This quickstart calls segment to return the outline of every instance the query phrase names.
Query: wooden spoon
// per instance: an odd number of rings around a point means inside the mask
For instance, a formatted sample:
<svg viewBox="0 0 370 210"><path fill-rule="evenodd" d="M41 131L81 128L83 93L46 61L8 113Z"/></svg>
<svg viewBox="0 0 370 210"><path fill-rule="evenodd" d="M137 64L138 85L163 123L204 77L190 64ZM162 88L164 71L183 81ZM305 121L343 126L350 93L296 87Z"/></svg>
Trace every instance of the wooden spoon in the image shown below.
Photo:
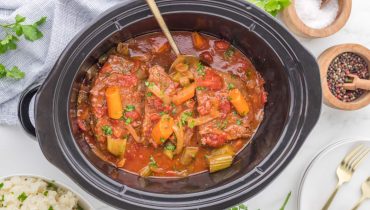
<svg viewBox="0 0 370 210"><path fill-rule="evenodd" d="M159 10L157 5L154 0L146 0L147 3L152 12L160 27L166 37L167 38L172 49L175 53L177 57L175 61L172 64L170 68L169 72L172 72L174 67L179 63L184 63L184 61L185 61L190 64L199 62L198 58L192 55L184 55L180 54L180 52L168 28Z"/></svg>
<svg viewBox="0 0 370 210"><path fill-rule="evenodd" d="M370 80L365 79L361 79L356 75L352 74L348 74L349 77L353 78L353 82L349 83L345 83L341 86L348 90L355 90L357 89L370 90Z"/></svg>

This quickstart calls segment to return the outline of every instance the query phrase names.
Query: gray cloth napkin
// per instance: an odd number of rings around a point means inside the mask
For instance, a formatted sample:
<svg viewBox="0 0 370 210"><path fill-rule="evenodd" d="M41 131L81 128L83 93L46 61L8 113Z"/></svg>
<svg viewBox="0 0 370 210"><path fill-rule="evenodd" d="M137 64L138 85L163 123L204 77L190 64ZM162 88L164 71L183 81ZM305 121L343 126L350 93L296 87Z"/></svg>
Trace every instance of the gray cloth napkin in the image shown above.
<svg viewBox="0 0 370 210"><path fill-rule="evenodd" d="M6 124L13 125L18 123L17 114L17 107L20 93L27 87L33 83L42 81L43 79L51 69L61 52L78 31L82 29L88 22L107 9L126 0L0 0L0 23L5 23L14 22L14 17L18 14L26 17L26 23L33 23L43 16L47 17L46 23L39 28L45 36L42 39L32 42L20 39L17 49L0 55L0 62L8 68L12 68L13 66L17 66L26 73L25 78L17 81L12 79L4 78L0 79L0 124ZM3 32L0 32L0 39L3 39Z"/></svg>

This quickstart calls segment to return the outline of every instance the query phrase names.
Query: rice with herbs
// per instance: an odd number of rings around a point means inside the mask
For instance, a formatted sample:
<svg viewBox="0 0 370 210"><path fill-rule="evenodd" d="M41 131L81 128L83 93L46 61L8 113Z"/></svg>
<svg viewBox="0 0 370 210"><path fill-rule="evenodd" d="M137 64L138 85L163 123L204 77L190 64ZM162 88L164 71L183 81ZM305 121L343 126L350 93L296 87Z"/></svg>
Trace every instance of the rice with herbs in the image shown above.
<svg viewBox="0 0 370 210"><path fill-rule="evenodd" d="M78 204L78 199L75 194L65 189L58 187L52 182L50 183L38 178L16 176L4 180L0 180L0 210L4 209L11 210L15 209L28 210L78 210L82 209Z"/></svg>

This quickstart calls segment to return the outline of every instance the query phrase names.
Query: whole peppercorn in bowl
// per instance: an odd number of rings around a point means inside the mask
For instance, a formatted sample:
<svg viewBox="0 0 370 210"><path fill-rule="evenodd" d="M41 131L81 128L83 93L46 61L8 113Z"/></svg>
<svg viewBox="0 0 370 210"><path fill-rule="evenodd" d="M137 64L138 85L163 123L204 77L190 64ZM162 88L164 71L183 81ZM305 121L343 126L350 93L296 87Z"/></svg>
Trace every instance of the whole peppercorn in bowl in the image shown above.
<svg viewBox="0 0 370 210"><path fill-rule="evenodd" d="M319 56L318 61L320 68L324 103L331 107L344 110L356 110L362 108L370 103L370 96L369 91L360 89L350 90L346 90L343 86L343 84L352 82L352 78L347 75L351 74L357 76L361 79L369 79L370 69L369 70L370 58L370 50L358 44L344 44L331 47L325 51Z"/></svg>

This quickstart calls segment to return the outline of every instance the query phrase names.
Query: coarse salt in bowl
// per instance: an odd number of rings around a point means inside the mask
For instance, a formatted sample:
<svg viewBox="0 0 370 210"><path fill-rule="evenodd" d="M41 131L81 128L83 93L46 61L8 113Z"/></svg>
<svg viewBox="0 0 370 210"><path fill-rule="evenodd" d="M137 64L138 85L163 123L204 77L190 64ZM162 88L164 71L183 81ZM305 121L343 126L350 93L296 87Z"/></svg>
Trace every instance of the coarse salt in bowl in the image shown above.
<svg viewBox="0 0 370 210"><path fill-rule="evenodd" d="M282 17L285 23L290 30L296 34L303 37L310 38L315 38L326 37L331 35L339 31L346 23L349 18L351 12L352 4L352 0L330 0L324 7L320 9L321 5L321 0L292 0L292 4L288 7L282 12Z"/></svg>
<svg viewBox="0 0 370 210"><path fill-rule="evenodd" d="M319 29L324 28L332 24L335 20L338 14L339 8L339 4L338 0L330 0L323 8L319 8L321 7L321 0L295 0L295 6L297 13L298 17L308 26L312 28Z"/></svg>

